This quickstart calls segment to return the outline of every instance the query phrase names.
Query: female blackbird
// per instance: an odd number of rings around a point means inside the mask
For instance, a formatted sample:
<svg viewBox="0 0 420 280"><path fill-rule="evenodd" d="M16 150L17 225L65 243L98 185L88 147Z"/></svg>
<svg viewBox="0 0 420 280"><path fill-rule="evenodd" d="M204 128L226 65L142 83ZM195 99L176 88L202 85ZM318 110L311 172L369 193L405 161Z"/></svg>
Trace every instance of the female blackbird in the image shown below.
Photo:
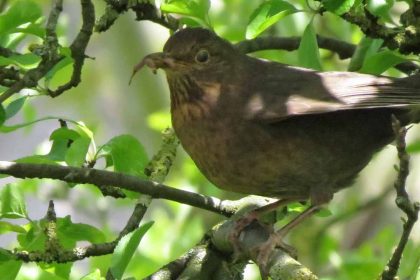
<svg viewBox="0 0 420 280"><path fill-rule="evenodd" d="M145 65L155 70L160 68L165 70L170 90L172 123L182 145L204 175L218 187L235 192L281 198L285 201L310 199L313 206L302 216L308 216L320 205L329 201L334 193L350 185L357 175L369 162L374 154L393 140L391 116L395 115L404 125L420 121L420 75L400 79L349 72L320 72L258 59L239 52L235 47L212 32L201 28L187 28L174 33L166 43L162 52L147 55L135 68L133 74ZM304 217L300 217L293 226Z"/></svg>

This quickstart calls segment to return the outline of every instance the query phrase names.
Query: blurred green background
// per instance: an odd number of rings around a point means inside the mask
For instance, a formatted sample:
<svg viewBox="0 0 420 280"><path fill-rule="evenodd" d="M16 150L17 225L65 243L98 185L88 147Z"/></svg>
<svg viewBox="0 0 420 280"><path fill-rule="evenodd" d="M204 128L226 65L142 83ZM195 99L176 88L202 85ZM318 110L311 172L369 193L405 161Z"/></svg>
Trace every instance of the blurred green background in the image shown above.
<svg viewBox="0 0 420 280"><path fill-rule="evenodd" d="M165 28L154 23L136 21L133 13L127 12L106 32L93 35L86 54L95 59L87 59L82 74L82 83L55 99L44 96L30 99L19 114L7 121L9 125L27 120L49 116L56 116L84 122L94 133L97 145L103 144L113 137L122 134L133 134L144 146L150 158L158 150L161 143L161 132L169 123L169 95L164 73L160 72L156 75L145 69L138 73L132 84L128 85L133 66L148 53L160 51L170 32ZM401 212L393 202L395 195L391 189L396 173L392 167L397 161L395 147L389 146L364 170L353 187L338 193L330 206L332 215L328 217L316 217L304 223L290 234L287 241L298 249L300 262L305 264L324 280L375 279L382 270L391 254L402 230ZM185 252L200 240L205 232L223 218L218 215L173 202L155 200L149 210L146 219L156 221L142 241L125 274L139 280ZM34 220L44 217L50 199L54 199L58 217L70 215L73 222L90 224L102 230L109 240L124 226L132 210L135 201L129 199L119 200L103 197L94 187L84 186L67 187L64 183L42 180L16 181L23 190L30 218ZM210 22L217 34L233 42L244 40L250 16L262 1L227 0L212 0L209 15ZM13 160L34 153L43 154L48 152L50 146L49 135L60 126L56 120L50 120L7 134L0 134L0 160ZM210 183L199 172L180 146L177 159L165 183L171 186L227 199L241 198L240 195L219 190ZM314 26L316 33L356 44L364 37L359 28L346 22L331 12L314 18ZM262 34L264 35L289 36L301 36L314 15L309 11L318 4L314 1L290 1L295 7L307 11L287 16ZM418 223L413 232L401 266L400 279L420 280L420 227ZM72 41L80 26L80 1L65 1L59 29L60 43L65 46ZM110 263L111 256L92 258L75 263L71 271L71 279L77 279L99 267L104 274ZM45 266L41 268L33 263L22 266L16 279L56 279L61 279ZM293 65L300 65L297 51L270 50L257 52L252 55ZM420 161L417 155L413 153L412 168L407 188L413 200L420 200ZM329 51L320 50L322 70L347 70L350 59L340 60L337 55ZM405 1L368 1L372 9L380 9L392 2L393 8L387 11L391 20L409 7ZM66 81L71 73L71 65L60 70L50 83L52 87ZM7 248L16 246L15 233L0 234L0 245ZM28 36L17 48L23 52L32 44L41 42L35 36ZM420 140L419 127L414 126L409 132L409 144ZM246 279L259 279L258 274L254 266L246 270ZM94 0L97 16L101 15L105 9L104 1ZM45 16L49 13L51 2L39 0L38 4L42 7ZM401 74L394 69L390 69L384 74L396 76ZM0 179L2 185L16 180ZM359 209L368 202L373 204L365 209ZM103 166L103 162L99 162L98 167Z"/></svg>

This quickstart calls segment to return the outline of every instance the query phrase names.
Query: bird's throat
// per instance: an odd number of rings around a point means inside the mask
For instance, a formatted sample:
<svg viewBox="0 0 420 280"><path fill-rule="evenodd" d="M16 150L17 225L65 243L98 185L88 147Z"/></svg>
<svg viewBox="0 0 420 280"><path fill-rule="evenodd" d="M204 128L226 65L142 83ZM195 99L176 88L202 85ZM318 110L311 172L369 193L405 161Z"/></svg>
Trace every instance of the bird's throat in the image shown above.
<svg viewBox="0 0 420 280"><path fill-rule="evenodd" d="M170 88L171 100L171 110L174 118L173 121L178 123L178 124L187 122L200 120L211 116L211 113L217 104L217 100L220 94L220 84L213 83L213 84L204 83L196 81L189 77L185 76L168 76L168 83Z"/></svg>

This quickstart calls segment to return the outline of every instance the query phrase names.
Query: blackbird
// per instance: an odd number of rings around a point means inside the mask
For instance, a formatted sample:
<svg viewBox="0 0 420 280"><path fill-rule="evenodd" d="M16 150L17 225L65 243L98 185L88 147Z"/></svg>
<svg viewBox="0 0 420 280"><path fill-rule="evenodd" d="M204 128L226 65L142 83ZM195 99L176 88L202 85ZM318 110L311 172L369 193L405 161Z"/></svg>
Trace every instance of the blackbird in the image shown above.
<svg viewBox="0 0 420 280"><path fill-rule="evenodd" d="M420 121L420 75L403 78L394 78L349 72L320 72L259 59L242 54L230 43L209 30L201 28L185 28L173 34L166 43L162 52L147 55L135 68L133 74L145 65L154 70L163 69L166 73L170 91L172 124L182 145L204 175L218 187L234 192L280 198L284 201L300 201L310 199L312 205L291 227L322 205L330 201L334 193L351 185L356 176L369 162L374 154L394 139L391 118L394 114L403 125Z"/></svg>

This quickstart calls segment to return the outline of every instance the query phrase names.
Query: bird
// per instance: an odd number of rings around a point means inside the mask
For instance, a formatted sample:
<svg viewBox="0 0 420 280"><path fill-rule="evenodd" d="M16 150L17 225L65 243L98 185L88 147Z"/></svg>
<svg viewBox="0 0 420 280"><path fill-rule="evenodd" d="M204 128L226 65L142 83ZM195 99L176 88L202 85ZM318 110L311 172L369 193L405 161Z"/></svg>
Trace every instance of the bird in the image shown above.
<svg viewBox="0 0 420 280"><path fill-rule="evenodd" d="M153 70L164 69L170 92L170 108L173 128L183 147L206 178L216 186L227 191L278 198L281 203L310 200L311 206L291 223L282 235L330 201L335 193L351 185L359 173L371 160L373 155L393 141L392 117L397 118L403 126L420 121L420 75L398 78L339 71L322 72L260 59L242 53L231 43L205 28L184 28L174 33L164 45L163 51L147 55L134 67L133 75L145 65Z"/></svg>

